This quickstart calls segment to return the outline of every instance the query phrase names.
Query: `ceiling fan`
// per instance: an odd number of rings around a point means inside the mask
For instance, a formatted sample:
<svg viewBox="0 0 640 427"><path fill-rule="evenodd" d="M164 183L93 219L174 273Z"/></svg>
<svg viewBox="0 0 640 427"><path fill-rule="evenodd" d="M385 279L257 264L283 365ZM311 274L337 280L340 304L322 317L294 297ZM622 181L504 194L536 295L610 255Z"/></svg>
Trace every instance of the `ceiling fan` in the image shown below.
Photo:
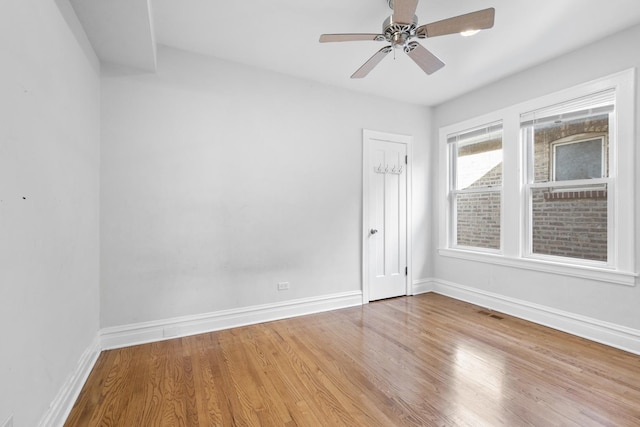
<svg viewBox="0 0 640 427"><path fill-rule="evenodd" d="M494 27L495 8L490 8L446 19L417 27L418 18L415 13L419 0L387 0L393 14L384 21L382 34L374 34L353 33L349 34L321 34L320 43L333 42L358 41L385 41L391 44L379 50L354 73L350 78L364 78L393 48L402 49L426 74L431 74L440 69L445 65L441 60L419 43L411 40L415 37L420 39L457 33L473 32Z"/></svg>

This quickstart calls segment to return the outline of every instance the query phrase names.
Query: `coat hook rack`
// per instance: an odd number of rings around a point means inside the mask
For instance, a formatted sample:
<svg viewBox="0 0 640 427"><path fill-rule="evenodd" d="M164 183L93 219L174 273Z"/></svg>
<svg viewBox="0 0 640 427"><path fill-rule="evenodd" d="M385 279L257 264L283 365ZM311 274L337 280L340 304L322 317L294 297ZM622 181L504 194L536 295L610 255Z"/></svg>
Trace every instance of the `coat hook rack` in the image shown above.
<svg viewBox="0 0 640 427"><path fill-rule="evenodd" d="M391 166L387 164L383 168L382 164L377 165L379 166L374 166L374 169L373 167L375 173L388 174L395 174L399 175L403 173L404 168L401 164L400 166L395 165Z"/></svg>

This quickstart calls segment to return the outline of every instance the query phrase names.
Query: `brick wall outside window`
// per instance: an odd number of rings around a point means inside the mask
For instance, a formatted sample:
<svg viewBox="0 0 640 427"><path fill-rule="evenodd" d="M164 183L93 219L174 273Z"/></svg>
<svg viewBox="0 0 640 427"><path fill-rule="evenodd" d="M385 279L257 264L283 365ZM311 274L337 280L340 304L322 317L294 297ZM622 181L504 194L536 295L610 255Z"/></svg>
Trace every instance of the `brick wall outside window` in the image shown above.
<svg viewBox="0 0 640 427"><path fill-rule="evenodd" d="M457 201L457 245L494 249L500 249L501 201L501 192L485 192L459 195ZM470 187L476 187L480 185L493 185L497 182L501 182L502 163L494 168Z"/></svg>

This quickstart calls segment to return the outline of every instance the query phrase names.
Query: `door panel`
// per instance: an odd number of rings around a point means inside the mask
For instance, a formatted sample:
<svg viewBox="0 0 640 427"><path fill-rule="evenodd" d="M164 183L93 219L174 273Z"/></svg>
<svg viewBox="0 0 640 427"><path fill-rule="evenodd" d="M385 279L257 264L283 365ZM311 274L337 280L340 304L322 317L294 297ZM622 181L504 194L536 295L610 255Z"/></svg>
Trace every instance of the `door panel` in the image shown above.
<svg viewBox="0 0 640 427"><path fill-rule="evenodd" d="M407 144L384 140L369 139L368 194L368 223L369 227L367 239L368 261L368 277L369 300L388 298L406 294L407 238L407 177L405 160L407 152Z"/></svg>

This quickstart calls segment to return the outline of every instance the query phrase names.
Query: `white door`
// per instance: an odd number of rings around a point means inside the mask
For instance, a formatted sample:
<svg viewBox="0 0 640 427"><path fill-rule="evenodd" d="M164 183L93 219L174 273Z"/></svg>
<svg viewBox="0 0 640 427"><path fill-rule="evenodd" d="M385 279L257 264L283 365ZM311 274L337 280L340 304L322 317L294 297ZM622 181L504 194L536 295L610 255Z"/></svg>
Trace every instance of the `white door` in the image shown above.
<svg viewBox="0 0 640 427"><path fill-rule="evenodd" d="M364 259L363 274L365 282L363 292L368 294L369 301L409 294L407 290L407 171L408 167L407 154L408 137L404 136L364 131L365 157L364 161L365 169L364 177L365 187L362 191L365 195L364 218Z"/></svg>

